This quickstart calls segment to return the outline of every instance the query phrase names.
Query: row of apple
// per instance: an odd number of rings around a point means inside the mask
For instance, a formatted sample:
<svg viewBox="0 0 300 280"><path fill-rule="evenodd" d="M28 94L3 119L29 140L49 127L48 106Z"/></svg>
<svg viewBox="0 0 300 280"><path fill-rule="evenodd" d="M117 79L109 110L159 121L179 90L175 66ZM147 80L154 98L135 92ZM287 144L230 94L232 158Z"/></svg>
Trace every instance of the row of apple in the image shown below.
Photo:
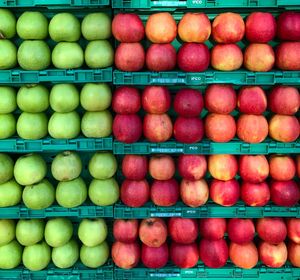
<svg viewBox="0 0 300 280"><path fill-rule="evenodd" d="M295 267L300 267L300 219L265 218L259 219L255 222L251 219L231 219L227 221L221 218L199 219L200 220L174 217L166 221L160 218L151 218L143 220L139 224L138 220L115 220L113 227L115 242L112 247L112 258L115 264L121 268L128 269L136 267L140 261L148 268L163 268L170 259L172 263L181 268L190 268L197 265L199 258L207 266L213 268L223 267L230 260L235 266L246 269L250 269L256 266L259 260L266 266L275 268L282 267L289 260ZM200 243L196 243L199 233L201 238ZM170 246L167 241L168 235L171 239ZM228 233L228 242L223 236ZM256 231L259 238L254 241Z"/></svg>
<svg viewBox="0 0 300 280"><path fill-rule="evenodd" d="M103 219L84 219L79 222L78 230L75 234L74 225L68 218L53 218L46 221L42 219L20 220L0 220L0 269L14 269L22 263L28 270L37 271L44 269L50 264L51 260L56 267L61 268L68 268L73 266L79 259L86 267L97 268L105 264L109 258L110 250L108 243L106 241L108 230L106 223Z"/></svg>

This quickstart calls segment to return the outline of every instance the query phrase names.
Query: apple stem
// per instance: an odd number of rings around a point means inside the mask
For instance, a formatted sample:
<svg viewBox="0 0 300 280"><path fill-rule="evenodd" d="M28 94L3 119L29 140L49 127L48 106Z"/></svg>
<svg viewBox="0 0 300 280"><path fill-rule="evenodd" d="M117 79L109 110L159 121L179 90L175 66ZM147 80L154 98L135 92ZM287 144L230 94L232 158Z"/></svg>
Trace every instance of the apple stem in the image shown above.
<svg viewBox="0 0 300 280"><path fill-rule="evenodd" d="M0 32L0 39L6 39L3 33L2 32L1 30Z"/></svg>

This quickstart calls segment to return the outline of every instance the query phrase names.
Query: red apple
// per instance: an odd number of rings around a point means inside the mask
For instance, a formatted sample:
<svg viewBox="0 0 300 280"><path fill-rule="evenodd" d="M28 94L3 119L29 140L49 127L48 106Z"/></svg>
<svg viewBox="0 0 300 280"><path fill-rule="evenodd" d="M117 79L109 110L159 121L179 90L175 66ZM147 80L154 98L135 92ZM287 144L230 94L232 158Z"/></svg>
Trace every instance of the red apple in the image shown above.
<svg viewBox="0 0 300 280"><path fill-rule="evenodd" d="M233 242L239 244L246 244L250 242L254 239L255 233L255 227L253 222L252 219L248 219L232 218L233 219L229 219L229 221L227 225L228 235L229 239Z"/></svg>
<svg viewBox="0 0 300 280"><path fill-rule="evenodd" d="M205 174L207 170L207 164L205 156L201 155L180 155L178 158L178 171L180 176L186 179L191 180L198 180L204 177Z"/></svg>
<svg viewBox="0 0 300 280"><path fill-rule="evenodd" d="M125 177L130 180L141 180L145 178L147 174L148 170L148 161L146 156L136 155L131 155L127 154L129 155L125 155L122 161L122 172Z"/></svg>
<svg viewBox="0 0 300 280"><path fill-rule="evenodd" d="M170 139L172 135L173 129L172 121L171 121L170 117L166 114L146 114L144 118L143 127L144 136L151 142L164 142Z"/></svg>
<svg viewBox="0 0 300 280"><path fill-rule="evenodd" d="M210 155L208 158L208 169L213 178L220 180L227 181L232 179L236 176L238 169L238 165L236 157L234 155L222 154L219 154L215 155Z"/></svg>
<svg viewBox="0 0 300 280"><path fill-rule="evenodd" d="M168 180L172 178L174 176L175 172L175 164L174 160L171 156L167 155L160 154L158 155L151 156L149 163L149 172L152 177L153 178L157 180Z"/></svg>
<svg viewBox="0 0 300 280"><path fill-rule="evenodd" d="M174 125L174 136L176 140L182 143L186 143L189 144L198 142L202 140L204 133L204 129L202 120L199 118L190 118L178 117L175 122Z"/></svg>
<svg viewBox="0 0 300 280"><path fill-rule="evenodd" d="M243 87L239 90L238 97L237 106L240 112L243 113L247 114L260 115L264 113L265 110L266 112L267 106L267 98L265 93L263 89L259 86L245 86L247 87Z"/></svg>
<svg viewBox="0 0 300 280"><path fill-rule="evenodd" d="M198 229L197 220L188 218L173 217L169 219L168 224L168 231L170 236L173 241L182 244L190 244L194 242L197 238L198 234Z"/></svg>
<svg viewBox="0 0 300 280"><path fill-rule="evenodd" d="M256 230L258 234L259 237L264 241L273 244L278 244L284 241L287 235L287 228L283 219L281 218L261 218L257 220L256 226Z"/></svg>
<svg viewBox="0 0 300 280"><path fill-rule="evenodd" d="M138 112L140 110L141 106L141 100L140 95L138 89L131 87L126 86L122 86L117 88L114 92L112 100L112 108L116 113L121 114L134 114Z"/></svg>
<svg viewBox="0 0 300 280"><path fill-rule="evenodd" d="M300 192L298 184L294 181L290 180L291 181L272 181L270 185L271 199L276 205L281 206L289 207L293 206L297 204L300 198Z"/></svg>
<svg viewBox="0 0 300 280"><path fill-rule="evenodd" d="M279 69L283 70L294 71L299 71L300 69L300 60L298 59L300 52L300 42L282 42L277 46L276 51L276 65Z"/></svg>
<svg viewBox="0 0 300 280"><path fill-rule="evenodd" d="M229 256L234 265L241 268L246 269L250 269L256 266L258 262L258 252L256 247L254 243L252 242L245 244L239 244L232 242L231 241L229 248Z"/></svg>
<svg viewBox="0 0 300 280"><path fill-rule="evenodd" d="M164 267L167 264L169 256L168 248L167 243L165 243L159 247L150 247L144 244L142 244L141 256L141 260L145 267L155 269Z"/></svg>
<svg viewBox="0 0 300 280"><path fill-rule="evenodd" d="M151 71L169 71L174 69L176 65L176 49L170 44L151 44L146 53L146 64L147 68Z"/></svg>
<svg viewBox="0 0 300 280"><path fill-rule="evenodd" d="M179 198L179 187L177 182L174 178L169 180L154 180L151 187L151 199L154 204L158 206L170 206L175 205Z"/></svg>
<svg viewBox="0 0 300 280"><path fill-rule="evenodd" d="M282 242L278 244L272 244L265 242L261 242L258 248L259 249L259 253L260 259L262 263L269 267L276 268L282 267L286 262L287 261L287 257L288 251L287 253L287 248L284 242Z"/></svg>
<svg viewBox="0 0 300 280"><path fill-rule="evenodd" d="M172 241L170 248L170 258L173 263L180 268L190 268L194 267L197 263L199 259L199 255L197 245L196 243L186 244L181 244L173 242Z"/></svg>
<svg viewBox="0 0 300 280"><path fill-rule="evenodd" d="M149 113L154 114L161 114L165 113L170 109L171 103L171 96L169 91L167 87L161 86L146 86L143 91L142 98L142 105L144 110Z"/></svg>
<svg viewBox="0 0 300 280"><path fill-rule="evenodd" d="M139 140L142 134L142 123L141 119L138 115L134 114L126 114L128 115L117 114L114 119L112 128L115 138L119 141L127 143L131 143L135 142Z"/></svg>
<svg viewBox="0 0 300 280"><path fill-rule="evenodd" d="M297 244L291 241L288 244L288 258L292 265L296 267L300 267L300 244Z"/></svg>
<svg viewBox="0 0 300 280"><path fill-rule="evenodd" d="M145 32L142 20L140 18L137 14L131 13L118 13L118 14L114 16L114 18L112 22L112 33L113 35L118 41L126 43L133 43L141 41L144 38Z"/></svg>
<svg viewBox="0 0 300 280"><path fill-rule="evenodd" d="M115 62L116 68L122 71L140 71L144 67L145 61L145 52L143 46L139 43L121 43L117 48L115 52Z"/></svg>
<svg viewBox="0 0 300 280"><path fill-rule="evenodd" d="M234 89L232 85L212 84L214 85L209 85L206 90L204 98L205 102L205 107L208 111L212 113L225 114L229 114L235 109L237 101L236 94Z"/></svg>
<svg viewBox="0 0 300 280"><path fill-rule="evenodd" d="M199 246L200 258L206 266L210 267L211 268L219 268L224 267L226 263L229 255L228 248L226 241L224 239L214 240L202 239L200 242Z"/></svg>
<svg viewBox="0 0 300 280"><path fill-rule="evenodd" d="M125 243L131 243L136 241L138 237L138 226L139 228L138 220L136 219L122 220L124 219L115 219L113 225L113 235L115 240L118 241Z"/></svg>
<svg viewBox="0 0 300 280"><path fill-rule="evenodd" d="M296 166L294 161L292 157L288 156L274 155L269 158L270 175L274 180L281 181L285 181L292 180L294 177L296 173Z"/></svg>
<svg viewBox="0 0 300 280"><path fill-rule="evenodd" d="M139 228L139 237L141 241L141 242L150 247L157 247L155 248L162 246L165 242L167 238L167 227L163 219L159 218L149 218L142 220L142 221Z"/></svg>
<svg viewBox="0 0 300 280"><path fill-rule="evenodd" d="M255 206L259 207L264 206L269 202L270 198L270 192L268 184L266 182L258 183L252 183L244 181L241 186L240 192L241 196L241 198L245 203L246 205L251 206Z"/></svg>
<svg viewBox="0 0 300 280"><path fill-rule="evenodd" d="M200 72L204 71L208 68L210 61L210 53L208 48L205 44L201 43L184 43L180 48L177 54L177 62L178 66L182 71L189 72Z"/></svg>
<svg viewBox="0 0 300 280"><path fill-rule="evenodd" d="M266 43L274 39L274 38L276 34L276 21L274 17L271 13L265 12L252 12L247 18L245 24L245 33L247 40L251 42L252 43Z"/></svg>
<svg viewBox="0 0 300 280"><path fill-rule="evenodd" d="M298 218L289 218L291 219L287 219L287 234L290 240L291 240L295 243L300 244L300 219Z"/></svg>
<svg viewBox="0 0 300 280"><path fill-rule="evenodd" d="M114 243L113 242L111 253L113 261L117 266L124 269L128 269L136 267L138 265L140 257L140 248L138 243L137 242L131 243L123 243L118 241Z"/></svg>
<svg viewBox="0 0 300 280"><path fill-rule="evenodd" d="M300 177L300 155L297 155L296 160L296 164L297 176Z"/></svg>
<svg viewBox="0 0 300 280"><path fill-rule="evenodd" d="M286 12L282 12L277 19L277 35L280 40L285 41L300 41L300 13L298 12L292 11L288 11Z"/></svg>
<svg viewBox="0 0 300 280"><path fill-rule="evenodd" d="M184 117L196 117L200 115L203 109L204 105L203 99L202 95L200 91L195 89L183 88L178 91L175 96L174 101L174 109L177 114Z"/></svg>
<svg viewBox="0 0 300 280"><path fill-rule="evenodd" d="M150 196L150 188L147 181L145 180L136 181L132 180L124 180L121 187L120 196L121 201L126 205L132 207L140 207L144 205L149 200Z"/></svg>
<svg viewBox="0 0 300 280"><path fill-rule="evenodd" d="M204 205L207 201L209 197L209 191L208 186L205 180L204 179L196 180L190 180L184 179L181 181L180 188L180 195L182 200L187 206L192 207L198 207Z"/></svg>
<svg viewBox="0 0 300 280"><path fill-rule="evenodd" d="M213 201L217 204L224 206L231 206L235 205L238 201L239 200L240 190L238 181L236 179L232 179L227 181L222 181L214 179L213 179L210 186L210 196Z"/></svg>
<svg viewBox="0 0 300 280"><path fill-rule="evenodd" d="M200 236L205 239L212 240L217 240L223 238L225 234L227 227L226 223L226 219L222 218L202 218L200 219L199 220L199 226Z"/></svg>

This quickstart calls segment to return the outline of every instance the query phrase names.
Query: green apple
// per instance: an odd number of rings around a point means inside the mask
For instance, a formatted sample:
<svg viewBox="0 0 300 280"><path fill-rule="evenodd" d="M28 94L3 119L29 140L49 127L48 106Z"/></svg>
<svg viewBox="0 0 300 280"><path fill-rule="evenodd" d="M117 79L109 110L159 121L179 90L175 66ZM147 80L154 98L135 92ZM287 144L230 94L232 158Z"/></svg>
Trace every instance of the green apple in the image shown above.
<svg viewBox="0 0 300 280"><path fill-rule="evenodd" d="M14 163L11 157L6 154L2 153L0 153L0 184L4 183L12 179L14 172Z"/></svg>
<svg viewBox="0 0 300 280"><path fill-rule="evenodd" d="M45 223L43 219L21 219L17 222L16 229L16 238L21 245L26 246L30 246L35 244L39 242L43 239L44 235Z"/></svg>
<svg viewBox="0 0 300 280"><path fill-rule="evenodd" d="M57 84L52 87L50 94L50 105L53 110L60 113L67 113L75 110L79 105L79 99L80 99L78 90L75 86L74 84Z"/></svg>
<svg viewBox="0 0 300 280"><path fill-rule="evenodd" d="M48 21L46 17L40 12L36 11L35 12L31 11L27 11L23 13L22 14L18 19L16 27L18 36L21 38L25 40L29 40L31 39L36 40L40 40L45 39L48 35Z"/></svg>
<svg viewBox="0 0 300 280"><path fill-rule="evenodd" d="M87 197L87 188L84 180L80 177L77 178L70 181L60 182L59 182L57 186L56 193L56 200L59 205L66 208L71 208L79 206L84 203Z"/></svg>
<svg viewBox="0 0 300 280"><path fill-rule="evenodd" d="M59 42L63 41L68 42L73 42L78 41L81 35L80 24L79 20L72 14L70 13L58 13L50 20L49 27L49 34L52 40Z"/></svg>
<svg viewBox="0 0 300 280"><path fill-rule="evenodd" d="M46 176L47 170L47 166L43 158L38 154L27 154L18 158L15 164L14 169L14 174L16 181L21 185L25 185L23 186L35 184L40 181Z"/></svg>
<svg viewBox="0 0 300 280"><path fill-rule="evenodd" d="M89 162L88 167L90 173L94 178L99 179L106 179L110 178L116 173L117 169L117 161L115 157L112 153L108 152L96 152L92 157Z"/></svg>
<svg viewBox="0 0 300 280"><path fill-rule="evenodd" d="M1 17L0 26L0 32L2 36L9 39L14 37L16 33L16 19L14 15L11 10L2 8L0 10L0 19Z"/></svg>
<svg viewBox="0 0 300 280"><path fill-rule="evenodd" d="M108 84L102 83L88 83L83 86L83 87L80 94L80 102L82 107L87 111L102 111L107 109L110 107L112 99L112 94L111 89Z"/></svg>
<svg viewBox="0 0 300 280"><path fill-rule="evenodd" d="M26 40L21 43L21 44L18 49L17 56L18 62L21 68L25 69L26 70L41 70L45 69L50 65L51 61L51 52L49 47L45 41L39 40Z"/></svg>
<svg viewBox="0 0 300 280"><path fill-rule="evenodd" d="M7 114L0 114L0 139L6 139L11 137L15 135L16 129L16 120L13 114L11 113Z"/></svg>
<svg viewBox="0 0 300 280"><path fill-rule="evenodd" d="M14 220L4 219L0 219L0 246L2 246L9 243L14 239L15 239L15 235L16 227L15 222Z"/></svg>
<svg viewBox="0 0 300 280"><path fill-rule="evenodd" d="M112 205L118 201L119 197L119 187L117 181L113 178L109 178L111 179L100 180L94 179L90 184L88 193L89 195L90 200L96 205L101 206L107 206Z"/></svg>
<svg viewBox="0 0 300 280"><path fill-rule="evenodd" d="M81 123L81 130L85 137L92 138L98 138L107 137L112 134L112 129L113 119L111 114L110 111L106 110L105 111L97 112L85 112L82 118Z"/></svg>
<svg viewBox="0 0 300 280"><path fill-rule="evenodd" d="M44 240L42 242L29 246L25 247L23 253L22 260L25 267L30 270L34 271L38 271L43 269L47 267L51 260L51 249Z"/></svg>
<svg viewBox="0 0 300 280"><path fill-rule="evenodd" d="M59 42L54 48L52 54L52 62L55 67L59 69L69 69L78 68L82 66L84 62L84 54L82 49L78 43L66 42Z"/></svg>
<svg viewBox="0 0 300 280"><path fill-rule="evenodd" d="M17 106L16 97L16 92L15 88L7 86L0 86L0 114L6 114L11 113L16 110Z"/></svg>
<svg viewBox="0 0 300 280"><path fill-rule="evenodd" d="M59 247L65 245L71 238L73 234L73 227L72 223L69 219L65 218L55 218L48 220L48 221L45 228L45 234L44 232L46 243L52 247Z"/></svg>
<svg viewBox="0 0 300 280"><path fill-rule="evenodd" d="M20 109L25 112L34 113L39 113L43 112L47 110L49 106L49 93L48 89L44 86L40 84L35 84L37 85L23 86L21 87L18 92L17 97L17 104Z"/></svg>
<svg viewBox="0 0 300 280"><path fill-rule="evenodd" d="M6 182L2 184L0 184L0 207L7 207L14 206L20 203L22 199L22 193L23 189L14 179L10 179L12 180Z"/></svg>
<svg viewBox="0 0 300 280"><path fill-rule="evenodd" d="M52 253L52 260L55 266L59 268L69 268L73 266L77 261L79 257L79 247L77 243L73 238L69 242L64 245L59 247L53 248Z"/></svg>
<svg viewBox="0 0 300 280"><path fill-rule="evenodd" d="M114 61L114 51L109 41L105 40L98 40L94 41L90 41L87 46L85 52L85 61L88 67L93 68L103 68L108 67L113 65Z"/></svg>
<svg viewBox="0 0 300 280"><path fill-rule="evenodd" d="M79 177L82 171L82 164L80 156L76 152L70 151L66 151L56 155L51 165L51 171L54 178L59 181L69 181Z"/></svg>
<svg viewBox="0 0 300 280"><path fill-rule="evenodd" d="M83 264L88 267L93 268L97 268L105 264L108 259L109 255L109 247L106 241L105 241L98 245L93 247L89 247L84 245L82 245L80 252L80 259Z"/></svg>
<svg viewBox="0 0 300 280"><path fill-rule="evenodd" d="M23 249L21 245L15 240L14 240L9 243L5 245L0 246L0 269L12 269L16 267L21 263L22 257L22 251Z"/></svg>
<svg viewBox="0 0 300 280"><path fill-rule="evenodd" d="M81 27L81 31L84 38L89 41L97 40L102 39L106 39L110 38L112 34L111 27L111 19L107 14L100 12L96 12L98 13L91 13L85 16L82 22Z"/></svg>
<svg viewBox="0 0 300 280"><path fill-rule="evenodd" d="M43 179L43 180L39 182L32 185L27 185L24 189L22 196L23 201L26 206L27 207L31 209L37 210L44 209L50 206L54 203L55 199L55 189L49 181L45 179Z"/></svg>
<svg viewBox="0 0 300 280"><path fill-rule="evenodd" d="M74 138L78 136L80 132L80 118L79 114L75 111L71 111L73 112L66 113L62 113L54 112L50 118L48 125L48 131L51 137L59 139L70 139Z"/></svg>
<svg viewBox="0 0 300 280"><path fill-rule="evenodd" d="M107 238L108 229L104 219L98 218L100 219L84 219L80 222L78 230L78 236L81 242L86 246L91 247L99 245Z"/></svg>
<svg viewBox="0 0 300 280"><path fill-rule="evenodd" d="M5 39L0 39L0 51L1 49L0 56L0 70L10 69L15 67L17 63L17 49L15 45L9 40Z"/></svg>

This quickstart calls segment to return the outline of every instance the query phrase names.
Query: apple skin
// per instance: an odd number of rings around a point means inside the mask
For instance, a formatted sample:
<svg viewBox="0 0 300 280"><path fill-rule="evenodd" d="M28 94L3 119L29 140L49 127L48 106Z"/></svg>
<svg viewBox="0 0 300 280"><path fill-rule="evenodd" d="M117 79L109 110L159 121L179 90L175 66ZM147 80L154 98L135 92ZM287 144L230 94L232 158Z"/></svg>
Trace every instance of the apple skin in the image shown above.
<svg viewBox="0 0 300 280"><path fill-rule="evenodd" d="M140 71L144 67L145 61L145 52L143 46L139 43L121 43L117 48L115 52L115 64L116 68L122 71Z"/></svg>
<svg viewBox="0 0 300 280"><path fill-rule="evenodd" d="M142 134L142 123L141 119L138 115L134 114L128 114L124 115L120 114L117 114L114 119L113 124L113 128L112 128L114 136L115 136L118 141L126 143L133 143L139 140Z"/></svg>
<svg viewBox="0 0 300 280"><path fill-rule="evenodd" d="M263 89L259 86L245 86L247 87L242 87L239 91L238 95L237 106L240 112L246 114L260 115L264 113L266 111L267 107L267 98L265 93Z"/></svg>
<svg viewBox="0 0 300 280"><path fill-rule="evenodd" d="M173 104L175 112L179 115L185 117L196 117L200 115L203 109L204 105L204 103L202 95L200 91L195 89L183 88L176 93Z"/></svg>
<svg viewBox="0 0 300 280"><path fill-rule="evenodd" d="M229 256L229 252L227 244L225 240L223 239L216 240L212 240L202 239L200 242L199 246L200 258L204 263L207 266L211 268L220 268L224 266L225 266Z"/></svg>
<svg viewBox="0 0 300 280"><path fill-rule="evenodd" d="M238 165L236 157L233 155L223 154L219 154L221 155L210 155L208 158L208 169L213 178L220 180L227 181L232 179L236 176L238 169Z"/></svg>
<svg viewBox="0 0 300 280"><path fill-rule="evenodd" d="M300 177L300 156L299 154L296 158L296 162L297 176Z"/></svg>
<svg viewBox="0 0 300 280"><path fill-rule="evenodd" d="M146 56L146 64L147 68L151 71L170 71L174 69L176 65L176 49L170 44L151 44L151 46L147 49Z"/></svg>
<svg viewBox="0 0 300 280"><path fill-rule="evenodd" d="M260 207L264 206L269 202L270 198L270 190L268 185L266 182L258 183L251 183L246 181L242 181L240 192L241 198L245 203L246 205L251 206L255 206Z"/></svg>
<svg viewBox="0 0 300 280"><path fill-rule="evenodd" d="M296 174L296 166L294 161L293 158L289 156L274 155L269 158L270 177L271 176L273 180L282 181L288 181L293 179Z"/></svg>
<svg viewBox="0 0 300 280"><path fill-rule="evenodd" d="M22 197L23 187L17 183L14 179L12 179L6 182L1 184L0 185L0 207L7 207L14 206L18 204L22 201Z"/></svg>
<svg viewBox="0 0 300 280"><path fill-rule="evenodd" d="M163 114L165 113L170 109L171 105L171 95L167 87L161 86L146 86L143 91L142 96L142 104L143 108L147 113L156 114Z"/></svg>
<svg viewBox="0 0 300 280"><path fill-rule="evenodd" d="M287 260L288 253L287 248L284 242L282 242L278 244L272 244L265 242L261 242L258 247L260 259L262 263L269 267L276 268L282 267L286 262Z"/></svg>
<svg viewBox="0 0 300 280"><path fill-rule="evenodd" d="M22 258L22 254L23 248L16 240L12 240L10 243L3 245L0 246L0 269L5 270L14 268L21 264Z"/></svg>
<svg viewBox="0 0 300 280"><path fill-rule="evenodd" d="M270 109L273 113L285 115L293 115L297 113L299 109L300 105L300 97L298 89L296 87L288 86L284 86L280 85L282 86L277 86L273 87L271 91L268 95L268 104Z"/></svg>
<svg viewBox="0 0 300 280"><path fill-rule="evenodd" d="M250 242L254 239L255 233L255 227L252 219L248 219L232 218L233 219L229 219L227 226L228 236L231 241L238 244L246 244Z"/></svg>
<svg viewBox="0 0 300 280"><path fill-rule="evenodd" d="M288 258L292 265L296 267L300 267L300 245L291 241L289 241L287 249L288 249Z"/></svg>
<svg viewBox="0 0 300 280"><path fill-rule="evenodd" d="M117 160L115 156L110 152L103 152L99 151L99 152L94 153L91 157L88 163L88 170L91 176L96 179L111 179L115 174L117 170L118 166Z"/></svg>
<svg viewBox="0 0 300 280"><path fill-rule="evenodd" d="M266 43L274 39L274 38L276 34L276 21L274 17L271 13L265 12L252 12L247 18L245 24L245 35L248 41L252 43Z"/></svg>
<svg viewBox="0 0 300 280"><path fill-rule="evenodd" d="M197 263L199 259L199 254L198 250L197 245L196 243L186 244L181 244L174 242L172 242L170 248L170 258L173 263L180 268L190 268L194 267Z"/></svg>
<svg viewBox="0 0 300 280"><path fill-rule="evenodd" d="M15 220L5 219L1 219L0 222L0 246L6 245L7 244L14 240L16 236L16 224Z"/></svg>
<svg viewBox="0 0 300 280"><path fill-rule="evenodd" d="M229 114L235 109L237 102L237 98L236 93L232 85L212 84L214 85L209 85L206 89L204 97L205 104L205 108L210 112L212 113L225 114Z"/></svg>
<svg viewBox="0 0 300 280"><path fill-rule="evenodd" d="M234 265L238 267L246 269L250 269L254 267L258 262L258 251L254 243L252 242L245 244L239 244L232 242L231 241L229 248L229 256Z"/></svg>
<svg viewBox="0 0 300 280"><path fill-rule="evenodd" d="M141 180L145 178L147 174L148 170L148 160L146 156L136 155L132 155L126 154L128 155L125 155L122 161L122 172L125 177L130 180Z"/></svg>
<svg viewBox="0 0 300 280"><path fill-rule="evenodd" d="M198 180L202 178L203 178L206 173L207 169L207 162L205 156L201 155L187 155L183 154L178 157L177 166L178 171L180 176L186 179L191 180Z"/></svg>
<svg viewBox="0 0 300 280"><path fill-rule="evenodd" d="M145 30L147 38L153 43L170 43L176 38L177 34L177 25L174 19L170 13L166 12L162 12L158 13L155 13L150 15L146 23Z"/></svg>
<svg viewBox="0 0 300 280"><path fill-rule="evenodd" d="M296 181L291 180L289 181L271 181L270 187L271 199L274 203L275 204L279 206L289 207L293 206L297 204L300 198L300 190L298 185Z"/></svg>
<svg viewBox="0 0 300 280"><path fill-rule="evenodd" d="M157 180L168 180L172 178L174 176L175 172L175 164L174 160L171 156L167 155L159 154L160 155L155 155L150 157L149 164L149 172L152 177L153 178Z"/></svg>
<svg viewBox="0 0 300 280"><path fill-rule="evenodd" d="M222 13L215 17L215 18L212 24L212 36L214 40L218 43L235 43L239 41L244 37L245 29L245 25L243 19L239 14L230 12L225 12L227 13Z"/></svg>
<svg viewBox="0 0 300 280"><path fill-rule="evenodd" d="M112 33L113 35L118 41L126 43L133 43L141 41L144 37L145 36L145 32L142 20L140 18L137 14L131 13L120 13L116 15L115 15L113 20L112 23Z"/></svg>
<svg viewBox="0 0 300 280"><path fill-rule="evenodd" d="M234 44L217 44L212 48L211 55L211 66L215 69L221 71L231 71L238 70L243 64L243 55L242 51L238 45Z"/></svg>
<svg viewBox="0 0 300 280"><path fill-rule="evenodd" d="M287 227L287 234L290 240L297 244L300 244L300 219L296 218L289 218L291 219L287 219L286 223Z"/></svg>
<svg viewBox="0 0 300 280"><path fill-rule="evenodd" d="M97 268L105 264L109 256L109 247L106 241L105 241L98 245L93 247L89 247L84 245L81 246L80 253L80 259L83 265L89 268Z"/></svg>
<svg viewBox="0 0 300 280"><path fill-rule="evenodd" d="M224 218L201 218L203 219L199 219L199 228L200 236L205 239L208 240L218 240L223 238L227 230L227 226L226 219ZM200 253L201 255L201 250Z"/></svg>
<svg viewBox="0 0 300 280"><path fill-rule="evenodd" d="M189 13L189 12L184 14L180 21L178 25L178 34L181 40L184 42L205 43L204 42L209 39L211 32L211 24L209 19L206 14L202 13Z"/></svg>
<svg viewBox="0 0 300 280"><path fill-rule="evenodd" d="M236 204L238 202L240 194L240 189L238 181L236 179L232 179L227 181L224 181L213 179L210 185L210 196L213 201L217 204L224 206L232 206Z"/></svg>
<svg viewBox="0 0 300 280"><path fill-rule="evenodd" d="M81 220L78 229L78 237L82 244L89 247L93 247L97 246L101 244L106 240L108 232L108 229L105 220L101 218L93 219L88 219L86 218Z"/></svg>
<svg viewBox="0 0 300 280"><path fill-rule="evenodd" d="M171 206L176 204L176 203L179 199L179 187L177 181L174 179L170 179L168 180L154 180L151 187L151 199L154 204L158 206L164 206L166 207Z"/></svg>
<svg viewBox="0 0 300 280"><path fill-rule="evenodd" d="M251 43L251 44L247 46L244 52L244 67L249 70L252 71L257 72L257 71L261 72L265 72L269 71L274 67L275 61L275 54L271 46L267 44L257 43Z"/></svg>
<svg viewBox="0 0 300 280"><path fill-rule="evenodd" d="M113 235L115 240L118 241L126 243L132 243L136 241L138 237L138 231L139 223L137 219L130 219L126 220L122 219L115 219L113 225Z"/></svg>
<svg viewBox="0 0 300 280"><path fill-rule="evenodd" d="M300 39L300 13L292 11L288 11L280 14L277 19L277 35L280 40L285 41L299 41Z"/></svg>
<svg viewBox="0 0 300 280"><path fill-rule="evenodd" d="M210 52L208 48L205 44L201 43L184 43L180 48L177 54L177 62L178 66L182 71L189 72L200 72L205 71L208 67L210 63Z"/></svg>
<svg viewBox="0 0 300 280"><path fill-rule="evenodd" d="M187 218L173 217L169 219L168 224L168 231L170 236L173 241L182 244L189 244L193 243L197 239L198 233L198 227L197 220L195 219Z"/></svg>
<svg viewBox="0 0 300 280"><path fill-rule="evenodd" d="M121 186L120 198L122 202L126 205L130 207L140 207L144 205L149 200L150 196L150 188L148 182L145 180L136 181L132 180L124 180Z"/></svg>
<svg viewBox="0 0 300 280"><path fill-rule="evenodd" d="M118 114L134 114L138 112L140 110L141 106L141 98L138 89L131 87L125 86L121 86L116 89L113 94L112 101L112 110Z"/></svg>
<svg viewBox="0 0 300 280"><path fill-rule="evenodd" d="M167 264L169 256L169 252L167 243L163 243L160 247L150 247L144 244L142 244L141 255L141 260L145 267L155 269L161 268L165 266Z"/></svg>
<svg viewBox="0 0 300 280"><path fill-rule="evenodd" d="M204 127L202 119L196 117L192 118L178 117L175 122L174 125L174 136L176 140L182 143L195 143L201 141L204 135Z"/></svg>
<svg viewBox="0 0 300 280"><path fill-rule="evenodd" d="M173 125L170 117L166 114L146 114L144 118L143 125L143 131L145 138L151 142L164 142L170 139L172 135L173 129Z"/></svg>
<svg viewBox="0 0 300 280"><path fill-rule="evenodd" d="M128 269L133 268L137 266L140 259L140 247L138 243L137 242L129 243L125 243L118 241L113 243L111 251L112 258L114 263L119 267L124 269Z"/></svg>
<svg viewBox="0 0 300 280"><path fill-rule="evenodd" d="M269 121L269 136L275 140L281 142L292 142L296 140L299 136L300 127L298 119L294 116L280 115L273 115L271 119Z"/></svg>
<svg viewBox="0 0 300 280"><path fill-rule="evenodd" d="M167 226L162 218L149 218L148 219L144 219L140 224L139 231L139 237L141 241L141 242L150 247L154 247L156 248L162 246L166 241L168 233L167 228Z"/></svg>
<svg viewBox="0 0 300 280"><path fill-rule="evenodd" d="M278 244L282 242L286 239L287 233L287 228L285 223L283 219L281 218L261 218L257 220L256 225L256 230L257 232L259 237L264 241L273 244Z"/></svg>
<svg viewBox="0 0 300 280"><path fill-rule="evenodd" d="M228 142L233 139L236 133L236 124L234 118L230 115L210 113L206 118L205 121L205 133L208 139L209 139L215 142L219 142L223 143Z"/></svg>
<svg viewBox="0 0 300 280"><path fill-rule="evenodd" d="M209 197L209 189L207 184L205 180L204 179L196 180L190 180L184 179L181 181L180 188L180 195L183 202L185 204L190 207L198 207L204 205L207 201Z"/></svg>
<svg viewBox="0 0 300 280"><path fill-rule="evenodd" d="M283 70L294 71L299 71L300 69L300 61L296 58L299 57L300 49L300 42L281 42L277 47L275 52L276 58L276 65L279 69Z"/></svg>
<svg viewBox="0 0 300 280"><path fill-rule="evenodd" d="M241 155L239 159L239 173L242 179L249 182L254 183L260 183L262 182L268 177L269 173L269 165L267 160L265 156L263 155Z"/></svg>

